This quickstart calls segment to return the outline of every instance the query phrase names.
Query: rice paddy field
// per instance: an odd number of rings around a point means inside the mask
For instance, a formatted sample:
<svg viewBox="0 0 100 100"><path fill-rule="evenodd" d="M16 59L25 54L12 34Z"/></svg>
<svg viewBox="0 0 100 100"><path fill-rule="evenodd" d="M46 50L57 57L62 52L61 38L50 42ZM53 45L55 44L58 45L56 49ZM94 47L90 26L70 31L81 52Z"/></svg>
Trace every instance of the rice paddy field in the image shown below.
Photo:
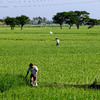
<svg viewBox="0 0 100 100"><path fill-rule="evenodd" d="M88 29L87 30L87 26L81 26L80 29L76 29L76 27L72 27L69 31L68 27L63 27L62 31L59 27L41 27L25 26L22 31L19 26L14 28L16 29L12 30L11 31L10 27L4 26L0 26L0 100L100 100L100 90L99 86L100 78L100 26L95 26L94 28ZM38 85L37 87L31 87L30 84L30 76L29 74L26 80L25 77L30 63L32 63L37 66L39 70L38 73L38 77L37 81ZM96 77L98 80L98 88L94 88L90 86L92 85L94 81ZM59 38L60 42L60 46L56 46L56 38ZM54 32L52 33L54 34L50 34L50 31Z"/></svg>

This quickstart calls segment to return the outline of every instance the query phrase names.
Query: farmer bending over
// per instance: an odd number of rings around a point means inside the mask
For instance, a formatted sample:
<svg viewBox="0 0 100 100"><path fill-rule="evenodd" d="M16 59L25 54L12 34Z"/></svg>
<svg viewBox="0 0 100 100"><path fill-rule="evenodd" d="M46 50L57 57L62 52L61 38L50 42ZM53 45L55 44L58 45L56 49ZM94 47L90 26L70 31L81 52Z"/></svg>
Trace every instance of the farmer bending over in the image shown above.
<svg viewBox="0 0 100 100"><path fill-rule="evenodd" d="M31 86L37 86L37 74L38 70L37 66L33 66L32 62L31 64L30 62L29 67L27 73L25 77L26 78L29 73L30 70L31 73L30 78L30 82Z"/></svg>

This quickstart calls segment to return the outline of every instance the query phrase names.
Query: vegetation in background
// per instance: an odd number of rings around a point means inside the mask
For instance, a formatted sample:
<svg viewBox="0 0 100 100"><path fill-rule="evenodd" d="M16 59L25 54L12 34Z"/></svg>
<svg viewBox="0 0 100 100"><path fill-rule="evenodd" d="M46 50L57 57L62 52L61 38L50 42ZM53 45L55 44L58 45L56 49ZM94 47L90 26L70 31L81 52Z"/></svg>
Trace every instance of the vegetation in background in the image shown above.
<svg viewBox="0 0 100 100"><path fill-rule="evenodd" d="M88 14L89 16L89 13L85 11L71 11L69 12L65 12L57 13L53 18L54 23L60 24L61 29L62 29L62 25L65 21L65 23L70 25L69 30L74 23L77 27L78 30L79 28L79 26L87 22L88 22L89 18Z"/></svg>
<svg viewBox="0 0 100 100"><path fill-rule="evenodd" d="M8 26L9 24L11 28L11 30L13 30L15 26L17 23L17 22L16 18L7 17L5 20L5 22Z"/></svg>
<svg viewBox="0 0 100 100"><path fill-rule="evenodd" d="M29 22L29 17L25 16L26 15L22 15L18 17L16 17L17 23L18 24L22 25L21 26L21 31L23 27L23 26Z"/></svg>
<svg viewBox="0 0 100 100"><path fill-rule="evenodd" d="M89 25L88 29L92 28L93 26L98 24L98 21L95 19L89 19L88 23L86 24Z"/></svg>
<svg viewBox="0 0 100 100"><path fill-rule="evenodd" d="M74 25L78 26L77 27L78 30L80 26L83 25L89 25L88 29L93 27L95 25L100 25L100 20L94 19L89 17L89 13L85 11L70 11L68 12L59 12L55 15L54 15L52 19L54 20L52 21L47 20L44 16L43 18L39 16L40 17L33 17L32 21L30 18L24 15L18 16L15 18L9 17L5 18L5 20L0 19L1 23L3 21L5 21L7 25L10 25L11 29L14 29L15 25L21 25L21 31L22 29L25 24L32 25L45 25L43 26L54 24L59 24L61 29L62 29L63 24L69 25L69 29L72 29L70 28Z"/></svg>
<svg viewBox="0 0 100 100"><path fill-rule="evenodd" d="M23 27L23 26L29 22L29 17L25 16L26 15L21 15L21 16L14 18L9 17L5 18L5 23L8 25L10 25L12 31L14 29L15 25L21 25L21 31Z"/></svg>

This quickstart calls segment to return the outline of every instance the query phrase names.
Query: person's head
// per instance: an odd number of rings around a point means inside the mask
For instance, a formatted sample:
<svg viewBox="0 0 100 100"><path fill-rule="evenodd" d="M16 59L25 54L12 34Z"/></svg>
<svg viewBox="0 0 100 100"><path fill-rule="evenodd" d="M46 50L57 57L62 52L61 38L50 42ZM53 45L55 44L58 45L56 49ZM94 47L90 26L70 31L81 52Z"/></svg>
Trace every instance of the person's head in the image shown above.
<svg viewBox="0 0 100 100"><path fill-rule="evenodd" d="M32 62L31 64L30 62L29 67L31 67L32 69L33 65Z"/></svg>
<svg viewBox="0 0 100 100"><path fill-rule="evenodd" d="M58 39L57 37L56 40Z"/></svg>

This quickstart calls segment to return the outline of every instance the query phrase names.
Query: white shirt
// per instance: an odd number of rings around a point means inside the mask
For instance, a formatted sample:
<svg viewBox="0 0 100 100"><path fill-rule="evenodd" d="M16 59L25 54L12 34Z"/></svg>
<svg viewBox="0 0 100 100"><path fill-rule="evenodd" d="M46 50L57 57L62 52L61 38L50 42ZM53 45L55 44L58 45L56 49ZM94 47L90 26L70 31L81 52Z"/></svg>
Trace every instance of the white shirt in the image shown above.
<svg viewBox="0 0 100 100"><path fill-rule="evenodd" d="M30 70L32 75L33 75L37 72L35 71L39 71L38 70L37 66L32 67L34 68L29 67L28 69L28 73Z"/></svg>
<svg viewBox="0 0 100 100"><path fill-rule="evenodd" d="M59 39L57 39L57 43L59 43Z"/></svg>

